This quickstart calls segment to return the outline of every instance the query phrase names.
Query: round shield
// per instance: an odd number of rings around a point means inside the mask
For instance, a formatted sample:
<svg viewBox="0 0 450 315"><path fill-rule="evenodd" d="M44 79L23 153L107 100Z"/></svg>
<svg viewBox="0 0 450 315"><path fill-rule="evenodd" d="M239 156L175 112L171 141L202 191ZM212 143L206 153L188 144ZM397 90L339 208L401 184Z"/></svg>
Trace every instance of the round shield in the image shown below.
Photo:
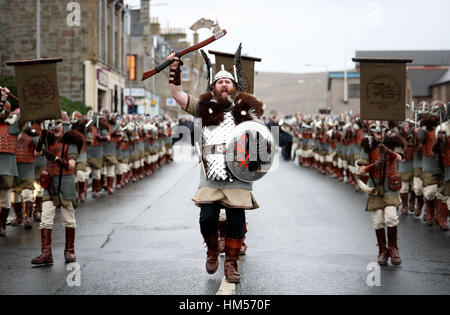
<svg viewBox="0 0 450 315"><path fill-rule="evenodd" d="M226 149L226 163L228 168L235 177L245 182L253 182L260 179L268 173L275 157L276 147L273 135L265 125L256 121L247 121L238 125L234 130Z"/></svg>

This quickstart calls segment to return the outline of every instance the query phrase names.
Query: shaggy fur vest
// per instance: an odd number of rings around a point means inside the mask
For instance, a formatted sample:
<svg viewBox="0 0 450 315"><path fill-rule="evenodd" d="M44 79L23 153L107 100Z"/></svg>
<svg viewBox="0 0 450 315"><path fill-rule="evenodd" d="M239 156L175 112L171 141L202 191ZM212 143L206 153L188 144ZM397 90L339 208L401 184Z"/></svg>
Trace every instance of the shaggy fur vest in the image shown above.
<svg viewBox="0 0 450 315"><path fill-rule="evenodd" d="M218 97L214 97L213 93L209 92L200 96L198 104L197 116L202 119L203 128L204 127L221 125L219 124L224 121L225 112L231 112L236 124L237 125L245 121L252 120L256 118L260 120L264 112L264 106L262 102L252 95L247 93L241 92L232 97L225 99Z"/></svg>

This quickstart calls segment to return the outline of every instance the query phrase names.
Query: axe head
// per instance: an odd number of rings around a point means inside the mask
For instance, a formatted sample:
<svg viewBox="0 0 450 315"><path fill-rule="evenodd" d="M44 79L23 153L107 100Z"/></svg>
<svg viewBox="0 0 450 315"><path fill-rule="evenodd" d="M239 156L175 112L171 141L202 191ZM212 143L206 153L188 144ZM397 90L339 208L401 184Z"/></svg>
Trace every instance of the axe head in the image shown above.
<svg viewBox="0 0 450 315"><path fill-rule="evenodd" d="M190 27L191 30L194 31L205 28L210 30L216 38L217 39L225 35L226 34L222 31L217 22L214 21L209 19L201 18Z"/></svg>

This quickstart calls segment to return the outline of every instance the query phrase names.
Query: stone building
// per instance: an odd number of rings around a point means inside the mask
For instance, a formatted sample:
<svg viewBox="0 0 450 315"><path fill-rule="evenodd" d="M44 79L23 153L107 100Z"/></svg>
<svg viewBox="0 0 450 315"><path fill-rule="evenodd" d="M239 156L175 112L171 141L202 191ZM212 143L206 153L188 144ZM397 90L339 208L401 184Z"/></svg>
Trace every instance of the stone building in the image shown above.
<svg viewBox="0 0 450 315"><path fill-rule="evenodd" d="M450 103L450 68L444 75L431 85L433 98L435 100L440 100L446 103Z"/></svg>
<svg viewBox="0 0 450 315"><path fill-rule="evenodd" d="M125 27L127 15L127 9L124 5L123 0L78 0L79 8L68 5L73 2L65 0L42 0L38 1L22 0L0 0L0 11L2 15L0 22L0 28L2 32L0 39L0 75L14 75L14 69L4 65L6 61L24 59L33 59L39 56L43 58L52 57L60 57L65 60L58 65L58 82L60 95L75 101L79 101L97 110L104 108L120 112L124 110L123 96L126 80L126 73L125 64L127 33ZM36 2L40 2L40 52L37 51L37 6ZM79 27L75 22L77 15L80 19Z"/></svg>
<svg viewBox="0 0 450 315"><path fill-rule="evenodd" d="M150 0L141 0L140 9L134 9L130 11L131 19L131 39L128 47L127 60L134 60L134 67L136 75L132 77L128 76L127 83L127 94L134 97L138 106L138 112L154 114L159 113L166 114L174 118L183 113L179 109L175 101L171 98L168 84L169 78L168 68L148 79L142 82L141 79L143 72L154 68L165 61L168 54L173 51L179 51L192 45L187 38L187 34L185 28L171 28L161 29L158 18L150 18ZM184 56L182 59L184 64L182 68L182 85L186 93L197 96L205 90L206 84L203 59L198 51L196 51ZM193 35L194 44L198 43L198 34Z"/></svg>

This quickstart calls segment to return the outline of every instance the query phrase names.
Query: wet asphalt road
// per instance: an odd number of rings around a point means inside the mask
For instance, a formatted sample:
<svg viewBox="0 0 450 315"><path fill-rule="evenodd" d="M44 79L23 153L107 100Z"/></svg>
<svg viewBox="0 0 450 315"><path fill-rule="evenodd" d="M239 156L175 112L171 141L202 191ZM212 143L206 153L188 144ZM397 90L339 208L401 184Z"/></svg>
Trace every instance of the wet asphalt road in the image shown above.
<svg viewBox="0 0 450 315"><path fill-rule="evenodd" d="M304 294L450 294L450 234L441 232L437 227L430 228L413 216L401 216L399 231L399 245L403 264L399 267L386 267L381 270L380 287L367 286L368 264L376 261L378 250L370 216L363 211L366 198L364 194L354 192L351 186L299 166L295 163L281 161L276 170L254 185L254 194L262 208L247 212L248 230L247 239L248 253L240 262L242 281L235 288L235 294L253 295ZM78 226L75 245L80 272L81 286L69 286L66 279L72 270L67 271L63 256L64 232L58 212L53 237L54 266L33 268L29 261L40 253L39 225L35 222L32 231L8 227L8 237L0 240L0 294L176 294L215 295L223 282L223 257L221 255L219 271L214 275L208 275L204 268L205 250L198 223L199 209L190 201L197 188L199 177L199 166L194 160L186 161L190 153L176 155L176 161L149 177L118 191L112 197L104 194L96 200L90 199L77 210Z"/></svg>

